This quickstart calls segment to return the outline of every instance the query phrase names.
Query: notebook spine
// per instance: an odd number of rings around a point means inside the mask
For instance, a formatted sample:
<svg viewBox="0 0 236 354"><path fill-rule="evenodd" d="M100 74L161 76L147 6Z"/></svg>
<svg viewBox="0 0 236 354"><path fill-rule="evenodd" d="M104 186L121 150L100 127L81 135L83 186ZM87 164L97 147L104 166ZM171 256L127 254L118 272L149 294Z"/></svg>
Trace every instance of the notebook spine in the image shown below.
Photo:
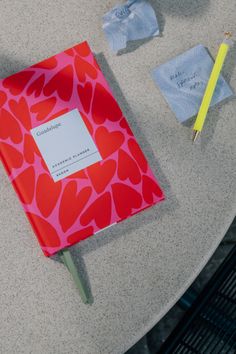
<svg viewBox="0 0 236 354"><path fill-rule="evenodd" d="M17 183L14 182L14 178L13 180L10 179L11 173L11 169L8 164L7 162L7 158L3 156L5 155L0 151L0 155L2 163L8 175L8 177L18 197L21 203L24 199L24 197L23 195L18 187Z"/></svg>
<svg viewBox="0 0 236 354"><path fill-rule="evenodd" d="M0 159L2 162L3 166L6 171L8 175L8 177L16 193L18 198L22 205L22 201L24 204L24 197L22 193L20 188L18 186L14 181L10 180L11 172L11 170L7 162L7 158L6 158L1 150L0 151ZM25 214L31 225L40 243L41 240L40 233L37 226L33 220L27 212L25 212ZM44 249L43 251L46 256L48 256L48 254L44 252Z"/></svg>

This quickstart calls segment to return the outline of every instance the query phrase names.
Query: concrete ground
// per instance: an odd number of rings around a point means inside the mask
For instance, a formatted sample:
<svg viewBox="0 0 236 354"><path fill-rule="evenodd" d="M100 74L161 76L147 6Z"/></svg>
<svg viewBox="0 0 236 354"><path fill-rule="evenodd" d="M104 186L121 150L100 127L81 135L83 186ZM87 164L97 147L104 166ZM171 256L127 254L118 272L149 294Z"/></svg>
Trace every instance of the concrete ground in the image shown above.
<svg viewBox="0 0 236 354"><path fill-rule="evenodd" d="M180 306L176 304L153 329L128 351L127 350L126 354L156 354L163 343L181 319L185 312ZM236 242L236 217L226 234L223 240L210 260L206 266L199 275L193 284L193 287L199 294L201 291L217 269L221 263L226 257Z"/></svg>
<svg viewBox="0 0 236 354"><path fill-rule="evenodd" d="M95 237L85 240L73 248L73 255L94 301L89 308L81 302L77 290L64 266L43 256L27 220L4 171L0 167L0 284L0 354L123 354L158 322L182 295L208 260L222 239L235 214L236 204L236 187L235 172L236 148L235 99L210 111L204 133L194 148L191 142L191 126L178 124L173 114L152 79L150 73L152 69L194 46L201 43L215 56L224 31L231 30L236 33L236 0L150 0L155 10L163 33L162 37L130 43L125 51L118 56L111 53L102 30L102 17L112 6L124 0L36 0L2 0L0 28L1 47L0 60L0 77L2 78L87 39L133 131L166 195L166 201L107 230ZM136 354L149 347L152 354L167 335L167 331L174 323L173 317L169 320L167 315L137 346ZM224 76L236 92L236 46L230 51L224 70ZM175 319L179 320L174 307Z"/></svg>

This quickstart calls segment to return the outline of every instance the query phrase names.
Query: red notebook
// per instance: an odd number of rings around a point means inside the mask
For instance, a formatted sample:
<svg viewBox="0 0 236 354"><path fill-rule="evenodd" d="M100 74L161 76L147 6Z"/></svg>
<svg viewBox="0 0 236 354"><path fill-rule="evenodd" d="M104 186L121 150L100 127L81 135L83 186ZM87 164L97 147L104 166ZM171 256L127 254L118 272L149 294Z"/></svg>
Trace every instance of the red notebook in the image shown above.
<svg viewBox="0 0 236 354"><path fill-rule="evenodd" d="M86 41L67 50L0 81L0 152L2 161L45 255L50 256L63 249L93 235L102 229L121 221L164 199L163 194L147 162L92 53Z"/></svg>

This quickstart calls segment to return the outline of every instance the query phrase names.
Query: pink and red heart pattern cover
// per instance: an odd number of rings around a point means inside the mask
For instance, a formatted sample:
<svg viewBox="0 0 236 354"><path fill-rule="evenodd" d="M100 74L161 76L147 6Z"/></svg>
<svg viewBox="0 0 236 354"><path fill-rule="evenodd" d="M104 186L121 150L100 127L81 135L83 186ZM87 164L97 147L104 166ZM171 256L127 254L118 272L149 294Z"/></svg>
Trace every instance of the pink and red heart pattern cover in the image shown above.
<svg viewBox="0 0 236 354"><path fill-rule="evenodd" d="M26 214L33 228L45 255L49 256L94 234L100 230L114 223L121 221L154 204L163 200L164 196L147 162L100 69L87 43L84 42L0 81L0 148L1 158L11 181L20 199ZM29 130L76 108L78 109L87 127L99 150L103 160L94 164L59 181L54 182Z"/></svg>

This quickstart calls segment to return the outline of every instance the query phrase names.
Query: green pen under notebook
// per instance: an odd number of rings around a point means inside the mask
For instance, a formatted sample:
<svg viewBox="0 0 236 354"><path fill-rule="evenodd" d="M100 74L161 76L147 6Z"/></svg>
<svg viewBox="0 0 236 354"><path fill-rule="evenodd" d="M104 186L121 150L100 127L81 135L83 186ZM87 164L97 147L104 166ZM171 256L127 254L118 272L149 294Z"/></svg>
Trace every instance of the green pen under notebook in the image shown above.
<svg viewBox="0 0 236 354"><path fill-rule="evenodd" d="M78 289L80 294L81 300L82 298L83 303L88 304L89 302L89 298L87 290L85 287L81 278L75 264L73 260L70 252L68 248L66 248L58 252L58 253L63 262L71 274Z"/></svg>

